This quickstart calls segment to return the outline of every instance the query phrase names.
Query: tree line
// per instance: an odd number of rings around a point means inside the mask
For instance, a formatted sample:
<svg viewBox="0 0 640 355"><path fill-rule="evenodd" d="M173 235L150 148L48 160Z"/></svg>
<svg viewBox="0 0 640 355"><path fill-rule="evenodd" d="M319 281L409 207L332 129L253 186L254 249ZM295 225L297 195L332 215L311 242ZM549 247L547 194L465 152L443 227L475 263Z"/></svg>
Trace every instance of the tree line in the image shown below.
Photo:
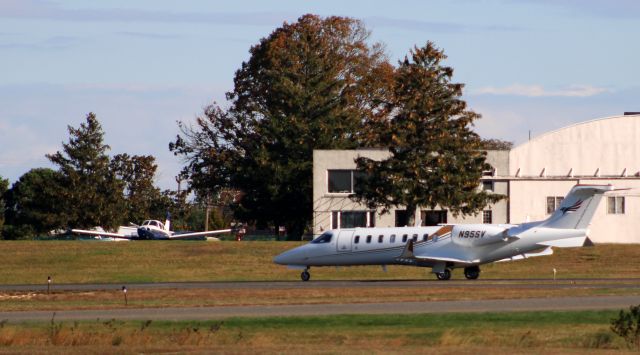
<svg viewBox="0 0 640 355"><path fill-rule="evenodd" d="M46 156L57 169L35 168L24 174L9 188L8 180L0 178L0 207L3 212L0 219L0 231L3 239L21 239L44 235L53 231L59 233L71 227L88 228L99 226L109 229L132 222L137 223L149 218L162 218L170 209L178 221L188 228L193 225L191 219L201 211L185 201L187 193L168 190L162 191L153 184L157 168L154 157L150 155L138 155L118 154L112 157L108 155L110 147L104 143L104 133L95 113L89 113L79 127L68 127L69 141L62 144L62 150Z"/></svg>
<svg viewBox="0 0 640 355"><path fill-rule="evenodd" d="M380 207L385 211L395 206L415 210L418 206L441 207L463 215L472 214L504 197L481 191L478 187L482 171L490 168L486 162L485 148L510 149L510 143L496 140L482 140L472 129L474 122L482 116L470 109L462 98L463 84L453 82L453 69L445 64L446 54L432 42L414 48L395 65L390 62L382 43L369 43L370 33L360 20L336 16L324 17L308 14L291 23L285 23L249 49L250 56L235 73L233 89L226 94L227 103L223 106L214 102L192 123L178 122L179 133L169 145L170 150L186 162L180 175L187 183L186 189L204 202L228 192L227 204L236 219L260 228L285 226L288 234L297 237L310 230L312 214L312 155L314 149L385 148L391 155L385 161L357 160L357 168L363 171L353 199L374 208ZM61 225L91 225L114 226L124 220L137 220L143 215L156 215L180 199L174 194L159 191L152 183L156 168L154 157L120 155L107 157L98 120L90 114L79 128L68 127L71 137L61 151L47 157L59 170L35 169L26 174L8 190L5 182L0 184L5 190L5 229L31 228L40 232ZM47 213L40 213L39 204L48 204ZM31 212L20 212L27 205Z"/></svg>

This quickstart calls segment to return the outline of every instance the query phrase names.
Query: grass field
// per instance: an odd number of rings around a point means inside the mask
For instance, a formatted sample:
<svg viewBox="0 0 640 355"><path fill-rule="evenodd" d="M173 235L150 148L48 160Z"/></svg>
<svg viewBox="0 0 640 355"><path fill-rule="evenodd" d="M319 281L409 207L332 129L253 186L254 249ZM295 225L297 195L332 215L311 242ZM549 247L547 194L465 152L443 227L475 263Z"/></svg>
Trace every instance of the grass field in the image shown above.
<svg viewBox="0 0 640 355"><path fill-rule="evenodd" d="M283 251L302 244L294 242L230 242L182 241L114 242L71 241L0 241L3 268L0 272L0 284L43 284L50 275L55 283L121 283L175 281L236 281L259 280L299 280L299 272L272 263L272 258ZM554 255L513 262L493 263L482 267L481 279L524 278L553 278L552 269L556 268L559 278L585 278L640 277L640 245L599 245L591 248L557 249ZM429 269L400 266L390 266L386 274L380 267L366 267L332 268L312 268L312 280L345 279L434 279ZM453 277L458 279L463 278L461 270L455 270Z"/></svg>
<svg viewBox="0 0 640 355"><path fill-rule="evenodd" d="M608 311L592 312L545 312L421 315L367 315L316 317L240 318L221 321L193 322L125 322L114 320L98 320L90 322L59 322L54 319L50 322L12 324L4 322L0 323L0 352L93 353L177 352L258 353L336 353L453 353L466 354L489 353L618 353L631 352L624 342L609 330L609 325L616 312Z"/></svg>

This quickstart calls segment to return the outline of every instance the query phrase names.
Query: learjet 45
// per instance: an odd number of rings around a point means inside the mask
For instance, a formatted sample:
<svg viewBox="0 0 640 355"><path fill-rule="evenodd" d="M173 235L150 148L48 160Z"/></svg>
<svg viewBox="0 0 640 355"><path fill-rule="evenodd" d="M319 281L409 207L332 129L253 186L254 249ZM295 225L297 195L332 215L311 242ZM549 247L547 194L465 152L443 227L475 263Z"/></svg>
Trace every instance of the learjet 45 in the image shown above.
<svg viewBox="0 0 640 355"><path fill-rule="evenodd" d="M326 231L309 243L285 252L275 257L273 262L302 270L301 279L307 282L310 278L309 268L319 266L381 265L386 271L386 265L405 265L423 267L430 267L439 280L451 279L451 269L463 268L466 279L477 279L480 274L480 265L497 261L508 261L553 254L552 247L577 247L593 245L588 236L588 226L604 193L613 190L612 185L575 185L554 213L547 220L516 225L510 224L467 224L414 227L337 229Z"/></svg>

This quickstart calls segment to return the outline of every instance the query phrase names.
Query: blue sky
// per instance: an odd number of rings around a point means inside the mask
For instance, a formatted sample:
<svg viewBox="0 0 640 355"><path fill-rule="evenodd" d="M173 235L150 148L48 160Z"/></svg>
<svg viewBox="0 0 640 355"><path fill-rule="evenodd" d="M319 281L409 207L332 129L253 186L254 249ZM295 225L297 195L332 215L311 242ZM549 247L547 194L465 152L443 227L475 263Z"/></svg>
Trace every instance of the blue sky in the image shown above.
<svg viewBox="0 0 640 355"><path fill-rule="evenodd" d="M59 150L68 137L67 125L78 126L88 112L95 112L103 125L111 153L154 154L159 165L158 186L175 189L174 177L181 168L181 161L168 151L168 144L178 133L176 121L191 121L212 101L224 104L224 93L231 90L234 72L247 57L249 48L285 21L292 22L304 13L349 16L363 20L371 33L371 42L383 42L390 59L395 63L414 46L433 41L449 55L447 63L455 69L454 80L466 84L465 97L472 109L484 115L475 128L483 137L504 139L520 143L526 140L530 131L535 135L579 121L620 114L624 111L640 111L639 29L640 1L628 0L537 0L379 1L160 1L0 0L0 175L13 181L31 168L50 166L44 155Z"/></svg>

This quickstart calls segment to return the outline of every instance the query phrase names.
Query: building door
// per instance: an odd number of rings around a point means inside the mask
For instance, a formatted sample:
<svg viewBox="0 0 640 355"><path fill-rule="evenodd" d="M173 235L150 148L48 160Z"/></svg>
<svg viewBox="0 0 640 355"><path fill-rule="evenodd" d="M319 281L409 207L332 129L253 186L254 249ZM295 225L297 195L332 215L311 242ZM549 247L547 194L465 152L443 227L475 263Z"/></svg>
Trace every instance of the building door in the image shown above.
<svg viewBox="0 0 640 355"><path fill-rule="evenodd" d="M340 230L339 233L337 243L337 251L340 252L350 252L352 247L352 238L354 231L352 230Z"/></svg>

